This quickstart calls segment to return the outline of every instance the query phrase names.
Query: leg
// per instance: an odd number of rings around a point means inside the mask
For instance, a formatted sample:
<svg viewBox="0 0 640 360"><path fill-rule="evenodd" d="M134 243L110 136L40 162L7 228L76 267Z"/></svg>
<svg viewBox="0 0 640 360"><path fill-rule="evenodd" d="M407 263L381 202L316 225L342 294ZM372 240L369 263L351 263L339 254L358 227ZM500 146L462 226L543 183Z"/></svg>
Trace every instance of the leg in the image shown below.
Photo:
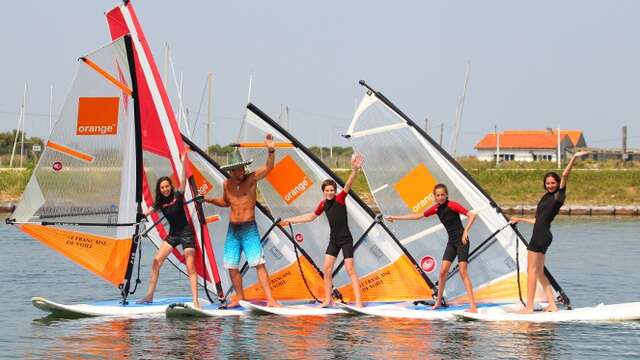
<svg viewBox="0 0 640 360"><path fill-rule="evenodd" d="M231 308L239 306L239 301L244 299L242 276L239 270L239 266L241 255L241 246L236 234L236 227L230 223L228 228L227 235L224 246L224 267L228 270L231 281L236 295L229 304L225 305L229 308Z"/></svg>
<svg viewBox="0 0 640 360"><path fill-rule="evenodd" d="M234 268L229 268L228 270L236 296L233 301L226 306L229 308L231 308L239 306L239 301L244 299L243 285L242 280L242 276L240 272L237 268L233 269Z"/></svg>
<svg viewBox="0 0 640 360"><path fill-rule="evenodd" d="M187 271L189 276L192 295L193 303L196 308L200 308L198 296L198 277L196 268L195 263L195 248L185 248L184 251L186 263Z"/></svg>
<svg viewBox="0 0 640 360"><path fill-rule="evenodd" d="M259 281L264 292L267 300L267 306L275 307L279 307L281 306L273 297L268 273L264 264L259 264L256 266L256 270L258 277Z"/></svg>
<svg viewBox="0 0 640 360"><path fill-rule="evenodd" d="M558 311L553 293L553 290L550 283L548 279L544 273L544 268L545 254L536 254L539 258L539 265L538 269L537 278L541 285L545 293L547 299L548 305L546 311L550 312L554 312Z"/></svg>
<svg viewBox="0 0 640 360"><path fill-rule="evenodd" d="M324 307L328 306L331 302L331 295L333 287L332 284L332 276L333 268L337 257L327 254L326 253L323 267L324 293L324 299L320 306L320 307Z"/></svg>
<svg viewBox="0 0 640 360"><path fill-rule="evenodd" d="M527 299L525 308L520 313L533 313L535 297L537 285L537 280L538 266L537 262L539 261L537 255L538 253L528 250L527 257Z"/></svg>
<svg viewBox="0 0 640 360"><path fill-rule="evenodd" d="M160 247L153 260L148 289L147 293L143 299L139 300L138 303L152 302L157 283L159 276L159 272L162 265L167 256L172 252L173 248L170 244L164 241Z"/></svg>
<svg viewBox="0 0 640 360"><path fill-rule="evenodd" d="M439 274L438 285L438 292L436 301L432 308L433 309L438 309L441 305L442 299L445 287L446 281L447 276L451 265L451 260L443 260Z"/></svg>
<svg viewBox="0 0 640 360"><path fill-rule="evenodd" d="M477 309L473 292L473 288L472 283L468 274L468 261L459 261L459 271L465 287L469 297L470 305L469 312L477 312Z"/></svg>
<svg viewBox="0 0 640 360"><path fill-rule="evenodd" d="M354 262L352 257L345 259L345 267L348 274L351 280L352 286L354 292L356 305L358 307L362 307L361 290L356 272L354 268Z"/></svg>

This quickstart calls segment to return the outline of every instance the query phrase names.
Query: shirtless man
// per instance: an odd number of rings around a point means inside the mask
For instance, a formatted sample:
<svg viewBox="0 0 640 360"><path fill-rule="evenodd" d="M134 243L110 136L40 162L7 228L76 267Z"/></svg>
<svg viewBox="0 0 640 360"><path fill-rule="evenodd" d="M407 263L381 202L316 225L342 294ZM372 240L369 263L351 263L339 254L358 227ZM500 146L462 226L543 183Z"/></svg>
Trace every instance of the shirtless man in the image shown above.
<svg viewBox="0 0 640 360"><path fill-rule="evenodd" d="M268 150L268 156L265 166L259 168L254 172L245 174L245 166L250 164L252 160L233 163L222 167L223 170L229 170L230 179L225 180L223 187L223 196L219 198L205 199L205 201L217 206L230 208L230 221L224 248L224 267L228 269L233 286L237 296L227 307L237 307L239 301L244 299L242 276L239 269L241 254L243 250L249 266L256 268L259 281L267 300L267 306L280 307L279 303L273 298L268 274L265 264L260 238L255 220L255 214L257 182L265 177L273 169L275 160L275 147L272 134L267 134L265 144Z"/></svg>

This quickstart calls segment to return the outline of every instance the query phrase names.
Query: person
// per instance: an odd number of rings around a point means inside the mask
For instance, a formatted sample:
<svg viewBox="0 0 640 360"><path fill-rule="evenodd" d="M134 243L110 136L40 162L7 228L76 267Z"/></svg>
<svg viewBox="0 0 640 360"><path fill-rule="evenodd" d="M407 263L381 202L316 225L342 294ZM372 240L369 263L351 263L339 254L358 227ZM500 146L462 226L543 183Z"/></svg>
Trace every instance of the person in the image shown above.
<svg viewBox="0 0 640 360"><path fill-rule="evenodd" d="M229 171L230 178L224 181L222 197L205 199L205 201L216 206L230 208L230 220L224 247L224 267L228 270L236 295L232 302L228 304L227 308L237 307L240 300L244 300L244 292L242 280L242 275L239 270L241 253L244 252L247 263L256 269L259 281L267 301L267 306L277 307L281 306L273 297L268 273L266 268L261 241L255 220L255 212L257 193L257 182L265 178L274 167L275 155L275 146L272 134L267 134L265 142L268 152L266 164L254 172L246 173L245 166L251 164L253 160L243 161L239 160L220 168Z"/></svg>
<svg viewBox="0 0 640 360"><path fill-rule="evenodd" d="M469 241L468 236L469 230L475 221L476 215L475 213L466 209L457 202L448 200L448 190L445 184L438 184L434 186L433 193L437 204L435 204L422 213L413 213L405 215L389 215L385 219L392 222L398 220L416 220L438 214L437 215L444 226L448 234L448 240L442 260L443 259L439 274L438 288L438 292L436 301L432 308L437 310L441 305L447 277L453 260L458 257L459 271L468 295L470 304L469 312L477 312L472 283L469 277L468 272ZM463 229L460 214L468 216L468 222Z"/></svg>
<svg viewBox="0 0 640 360"><path fill-rule="evenodd" d="M325 258L323 267L324 283L324 299L320 306L325 307L331 303L332 281L332 274L334 265L339 252L342 251L345 267L351 282L355 298L355 305L362 308L361 291L354 264L354 249L353 238L349 230L346 203L346 198L358 171L362 167L363 157L355 153L351 161L352 170L342 190L336 196L337 184L333 179L326 179L321 185L324 197L313 212L285 219L280 222L281 227L293 224L311 222L324 213L329 221L330 233L329 243L325 252Z"/></svg>
<svg viewBox="0 0 640 360"><path fill-rule="evenodd" d="M512 217L509 223L516 224L522 221L533 224L533 233L527 248L527 301L522 313L532 313L534 309L534 301L538 281L542 287L548 302L547 312L553 312L558 311L553 294L552 288L548 279L544 273L545 254L552 241L552 234L550 230L550 225L564 203L566 195L566 187L569 175L576 159L588 154L586 150L574 154L570 160L561 177L555 172L547 172L543 178L544 193L537 205L535 218Z"/></svg>
<svg viewBox="0 0 640 360"><path fill-rule="evenodd" d="M185 145L185 152L180 156L183 169L179 186L176 190L170 177L163 176L156 181L155 202L151 208L144 212L145 217L160 210L169 223L169 234L158 250L153 260L148 290L146 295L137 303L144 304L152 304L161 266L167 257L177 245L182 245L192 293L194 307L199 308L197 274L195 263L195 240L194 233L185 212L185 205L184 194L186 182L186 167L184 163L189 147Z"/></svg>

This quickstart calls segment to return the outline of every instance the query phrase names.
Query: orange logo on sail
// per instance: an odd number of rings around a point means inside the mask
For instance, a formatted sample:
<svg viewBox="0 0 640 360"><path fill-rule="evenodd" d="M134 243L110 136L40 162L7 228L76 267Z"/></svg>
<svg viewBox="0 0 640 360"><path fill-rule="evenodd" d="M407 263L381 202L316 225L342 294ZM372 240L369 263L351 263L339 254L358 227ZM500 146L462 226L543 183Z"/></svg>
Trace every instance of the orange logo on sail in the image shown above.
<svg viewBox="0 0 640 360"><path fill-rule="evenodd" d="M79 97L76 135L113 135L117 134L119 106L119 97Z"/></svg>
<svg viewBox="0 0 640 360"><path fill-rule="evenodd" d="M283 159L276 164L273 169L266 178L268 182L272 185L286 203L290 204L298 198L303 193L312 186L313 182L306 176L302 170L296 163L290 155L286 155Z"/></svg>
<svg viewBox="0 0 640 360"><path fill-rule="evenodd" d="M204 196L213 189L213 184L207 180L201 172L196 166L192 164L191 169L194 180L198 194Z"/></svg>
<svg viewBox="0 0 640 360"><path fill-rule="evenodd" d="M435 202L432 191L434 186L436 185L436 181L424 164L421 163L412 170L398 182L394 186L401 198L413 213L417 213L422 212Z"/></svg>

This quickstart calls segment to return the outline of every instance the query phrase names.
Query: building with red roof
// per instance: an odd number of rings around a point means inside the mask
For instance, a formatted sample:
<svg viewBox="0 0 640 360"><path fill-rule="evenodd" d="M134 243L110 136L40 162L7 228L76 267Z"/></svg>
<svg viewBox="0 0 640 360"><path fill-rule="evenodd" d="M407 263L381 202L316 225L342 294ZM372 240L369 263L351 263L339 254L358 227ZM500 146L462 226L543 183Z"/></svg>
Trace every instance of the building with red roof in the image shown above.
<svg viewBox="0 0 640 360"><path fill-rule="evenodd" d="M497 133L488 133L474 146L478 153L477 159L495 162L497 155L501 161L505 160L526 161L557 161L558 148L560 149L561 159L565 159L565 152L574 148L583 148L587 146L582 131L576 130L561 130L559 134L556 129L548 129L544 130L508 130Z"/></svg>

